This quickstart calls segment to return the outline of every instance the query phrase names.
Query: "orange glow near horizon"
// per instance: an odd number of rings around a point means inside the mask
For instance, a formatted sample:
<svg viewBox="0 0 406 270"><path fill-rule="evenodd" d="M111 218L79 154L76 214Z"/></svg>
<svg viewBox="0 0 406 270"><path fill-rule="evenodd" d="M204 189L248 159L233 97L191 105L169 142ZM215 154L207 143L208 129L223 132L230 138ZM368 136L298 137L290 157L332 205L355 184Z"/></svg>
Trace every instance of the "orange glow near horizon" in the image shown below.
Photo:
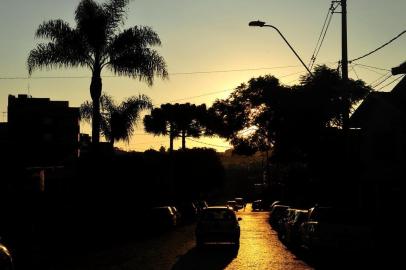
<svg viewBox="0 0 406 270"><path fill-rule="evenodd" d="M321 0L308 1L296 0L287 1L235 0L209 1L153 0L130 1L126 22L122 29L138 25L151 26L161 38L162 46L157 49L166 61L170 75L169 80L156 79L152 88L134 79L113 76L107 69L103 71L103 91L113 96L117 102L132 95L145 94L151 98L155 106L165 103L186 102L210 105L217 99L226 98L236 87L252 78L267 74L275 75L283 84L294 85L306 71L281 38L273 29L248 27L248 21L260 19L278 27L306 64L311 56L331 1ZM7 95L29 94L35 97L48 97L52 100L68 100L73 108L89 99L90 71L86 69L47 69L35 71L31 78L27 78L26 62L29 51L39 43L48 41L34 38L34 34L39 24L47 20L60 18L74 26L74 12L79 0L67 1L36 0L32 1L4 1L0 10L0 35L4 37L0 46L0 112L7 112ZM390 5L380 0L370 0L367 5L362 1L348 1L348 51L350 60L376 48L394 37L404 30L404 13L406 1L391 1ZM385 69L379 70L354 66L349 69L351 78L359 78L370 84L383 75L391 68L404 62L404 36L358 63ZM335 69L341 56L341 28L339 14L335 14L315 64L325 64ZM141 121L129 145L120 142L116 146L139 151L168 145L167 138L144 135ZM196 140L207 144L222 145L217 150L226 149L229 143L217 138L202 138ZM190 147L205 145L190 140L186 143ZM83 125L81 132L90 134L90 129ZM388 92L393 85L382 89Z"/></svg>

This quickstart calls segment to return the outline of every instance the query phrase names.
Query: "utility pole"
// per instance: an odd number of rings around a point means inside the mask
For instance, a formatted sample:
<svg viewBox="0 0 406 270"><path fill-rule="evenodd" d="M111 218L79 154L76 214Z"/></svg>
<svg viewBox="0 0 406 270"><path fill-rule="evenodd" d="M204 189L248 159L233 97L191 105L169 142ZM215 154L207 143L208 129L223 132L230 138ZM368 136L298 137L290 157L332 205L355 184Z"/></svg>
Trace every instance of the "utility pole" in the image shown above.
<svg viewBox="0 0 406 270"><path fill-rule="evenodd" d="M342 78L344 85L344 90L343 88L344 93L343 98L344 98L343 119L343 130L347 141L348 140L347 135L348 137L349 124L350 102L350 98L348 86L348 60L347 37L347 0L341 0L342 25L342 58L341 62L342 66Z"/></svg>
<svg viewBox="0 0 406 270"><path fill-rule="evenodd" d="M342 127L344 148L344 152L342 157L344 162L342 163L343 169L343 173L342 175L345 180L346 184L344 186L348 187L349 183L353 182L351 175L351 149L350 128L350 109L351 105L348 72L348 59L347 36L347 0L341 0L342 26L342 58L341 62L342 66L343 104L343 123Z"/></svg>

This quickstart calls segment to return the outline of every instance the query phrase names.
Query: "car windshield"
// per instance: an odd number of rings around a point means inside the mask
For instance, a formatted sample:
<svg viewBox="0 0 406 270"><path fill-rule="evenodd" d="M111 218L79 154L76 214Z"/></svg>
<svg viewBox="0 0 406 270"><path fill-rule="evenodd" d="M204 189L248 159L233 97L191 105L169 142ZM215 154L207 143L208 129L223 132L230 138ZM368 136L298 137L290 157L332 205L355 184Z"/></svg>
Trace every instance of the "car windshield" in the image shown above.
<svg viewBox="0 0 406 270"><path fill-rule="evenodd" d="M235 220L235 216L234 213L228 210L212 210L208 211L205 211L202 217L202 220Z"/></svg>

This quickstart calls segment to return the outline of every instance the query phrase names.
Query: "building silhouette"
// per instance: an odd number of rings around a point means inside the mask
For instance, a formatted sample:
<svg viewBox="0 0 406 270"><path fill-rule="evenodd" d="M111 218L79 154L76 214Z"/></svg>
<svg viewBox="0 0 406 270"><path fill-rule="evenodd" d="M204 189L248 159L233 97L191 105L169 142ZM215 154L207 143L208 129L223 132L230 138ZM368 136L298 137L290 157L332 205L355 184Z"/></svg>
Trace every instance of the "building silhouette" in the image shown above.
<svg viewBox="0 0 406 270"><path fill-rule="evenodd" d="M19 156L21 161L27 166L55 166L62 165L67 161L77 158L79 153L79 115L79 109L70 107L68 101L52 101L48 98L33 98L27 95L19 95L16 97L9 94L8 101L8 115L7 131L10 150Z"/></svg>

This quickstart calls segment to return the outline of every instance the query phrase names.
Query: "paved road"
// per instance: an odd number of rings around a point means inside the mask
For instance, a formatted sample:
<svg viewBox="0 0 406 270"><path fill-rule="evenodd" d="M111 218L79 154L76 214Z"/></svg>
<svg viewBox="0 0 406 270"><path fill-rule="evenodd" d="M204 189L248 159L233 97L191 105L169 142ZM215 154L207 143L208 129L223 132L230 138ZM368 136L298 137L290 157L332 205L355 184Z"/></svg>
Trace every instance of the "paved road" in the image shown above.
<svg viewBox="0 0 406 270"><path fill-rule="evenodd" d="M294 269L313 269L295 257L279 240L275 231L273 231L267 221L268 217L268 213L262 212L251 212L250 208L248 207L245 212L238 212L238 215L243 218L240 222L241 230L241 245L237 257L233 259L225 269L287 269L285 270Z"/></svg>
<svg viewBox="0 0 406 270"><path fill-rule="evenodd" d="M112 247L79 261L58 262L64 267L54 267L54 269L65 269L130 270L140 269L147 270L182 270L203 269L207 270L234 269L254 269L258 270L265 269L269 270L276 269L290 270L313 269L297 258L284 247L278 239L276 234L267 223L268 213L264 212L252 212L249 205L246 210L238 212L238 216L243 217L240 222L241 230L240 249L236 252L228 246L208 246L202 249L195 248L194 231L194 225L180 227L173 231L165 233L154 238L118 247Z"/></svg>

